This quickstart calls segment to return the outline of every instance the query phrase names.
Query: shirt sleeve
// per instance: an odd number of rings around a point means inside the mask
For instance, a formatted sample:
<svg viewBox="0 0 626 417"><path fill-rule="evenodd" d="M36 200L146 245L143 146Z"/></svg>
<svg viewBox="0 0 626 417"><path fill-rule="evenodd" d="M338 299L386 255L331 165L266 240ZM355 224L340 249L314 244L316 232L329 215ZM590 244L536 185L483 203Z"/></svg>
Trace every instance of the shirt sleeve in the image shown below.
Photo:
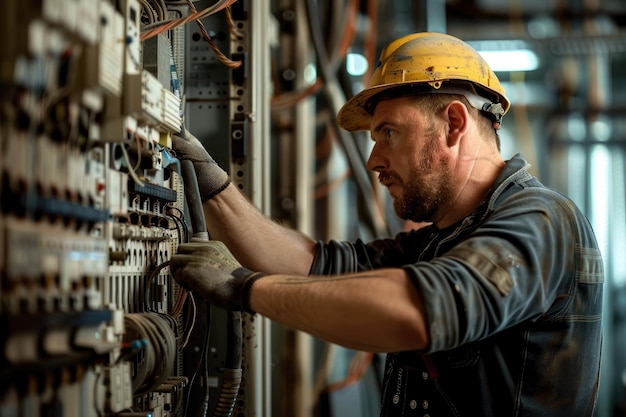
<svg viewBox="0 0 626 417"><path fill-rule="evenodd" d="M535 190L519 192L508 199L479 227L463 240L432 260L404 266L421 294L425 305L430 338L429 352L451 349L467 343L484 339L500 331L520 324L525 321L534 321L552 316L556 317L572 298L575 281L577 260L590 252L580 247L576 223L577 211L572 203L553 192Z"/></svg>

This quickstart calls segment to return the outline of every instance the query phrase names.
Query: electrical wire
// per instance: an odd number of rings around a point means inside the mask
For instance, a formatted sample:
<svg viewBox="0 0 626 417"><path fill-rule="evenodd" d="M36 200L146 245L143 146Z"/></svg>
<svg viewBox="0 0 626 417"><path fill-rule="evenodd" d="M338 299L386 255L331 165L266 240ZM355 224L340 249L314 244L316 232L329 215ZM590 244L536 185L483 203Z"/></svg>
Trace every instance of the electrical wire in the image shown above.
<svg viewBox="0 0 626 417"><path fill-rule="evenodd" d="M180 218L177 216L172 216L173 219L177 219L175 221L176 224L180 224L182 228L183 235L181 240L180 238L181 243L190 241L190 234L189 227L185 221L184 218Z"/></svg>
<svg viewBox="0 0 626 417"><path fill-rule="evenodd" d="M192 12L187 16L182 18L165 20L164 17L159 21L152 21L142 27L142 33L140 38L142 42L150 38L166 31L195 20L203 37L215 54L218 59L225 65L232 69L238 68L242 65L242 61L234 61L227 57L219 48L208 33L201 19L224 9L226 10L227 23L231 34L240 40L243 36L235 27L230 11L227 7L234 3L236 0L221 1L211 7L198 11L191 0L188 0L182 3L188 5Z"/></svg>
<svg viewBox="0 0 626 417"><path fill-rule="evenodd" d="M141 161L142 157L141 152L141 143L140 139L138 135L135 135L135 142L136 146L137 160L134 166L133 165L132 171L137 172L137 171L141 165Z"/></svg>
<svg viewBox="0 0 626 417"><path fill-rule="evenodd" d="M333 48L333 52L329 60L329 64L331 69L335 70L346 56L356 37L356 27L355 22L357 21L360 5L360 0L350 0L345 8L344 19L339 30L342 35L337 44L336 48Z"/></svg>
<svg viewBox="0 0 626 417"><path fill-rule="evenodd" d="M185 412L188 408L191 394L191 389L194 383L196 377L203 363L208 355L209 344L211 327L211 305L207 304L206 307L206 329L201 350L201 356L193 373L188 386L187 397L185 403ZM207 396L208 394L208 383L206 383Z"/></svg>
<svg viewBox="0 0 626 417"><path fill-rule="evenodd" d="M144 302L148 311L153 311L150 306L152 305L150 298L150 290L152 283L161 270L167 267L172 263L168 260L156 266L154 270L153 269L144 284Z"/></svg>
<svg viewBox="0 0 626 417"><path fill-rule="evenodd" d="M233 61L224 55L208 33L203 23L200 19L196 19L196 23L203 37L207 42L220 61L227 66L234 69L240 67L243 63L240 61ZM187 3L194 13L197 12L195 6L191 0L188 0Z"/></svg>
<svg viewBox="0 0 626 417"><path fill-rule="evenodd" d="M143 350L143 355L136 361L136 371L131 382L134 395L141 395L153 391L170 377L173 371L177 357L178 347L176 336L172 328L161 315L153 313L128 313L123 316L127 331L126 336L135 335L148 341Z"/></svg>
<svg viewBox="0 0 626 417"><path fill-rule="evenodd" d="M182 227L180 221L177 217L170 214L166 214L167 218L171 219L174 224L174 228L170 228L170 231L171 230L175 229L177 232L178 242L181 243L187 240L186 239L183 235L183 232Z"/></svg>
<svg viewBox="0 0 626 417"><path fill-rule="evenodd" d="M152 0L153 4L155 4L156 8L159 12L159 19L163 20L166 16L168 11L165 3L164 0Z"/></svg>
<svg viewBox="0 0 626 417"><path fill-rule="evenodd" d="M340 186L346 180L351 177L351 171L348 169L341 174L337 176L323 185L315 189L314 194L314 199L320 199L330 194L334 190Z"/></svg>
<svg viewBox="0 0 626 417"><path fill-rule="evenodd" d="M339 2L334 3L336 9L331 17L333 22L333 32L341 34L336 47L332 48L332 56L329 60L330 73L337 69L345 57L356 36L356 28L354 23L357 19L360 5L360 0L350 0L346 8ZM319 76L314 83L299 91L292 91L283 93L272 97L271 102L272 112L280 111L291 108L303 100L319 92L324 87L324 81ZM343 19L334 19L337 10L345 10Z"/></svg>
<svg viewBox="0 0 626 417"><path fill-rule="evenodd" d="M148 22L151 24L158 20L160 20L159 19L156 12L153 7L149 4L148 0L139 0L142 5L142 16L146 16Z"/></svg>
<svg viewBox="0 0 626 417"><path fill-rule="evenodd" d="M120 147L125 160L127 165L129 168L128 172L131 178L138 186L143 187L144 185L143 181L141 180L133 169L130 169L130 158L125 146L121 143Z"/></svg>
<svg viewBox="0 0 626 417"><path fill-rule="evenodd" d="M227 311L227 327L229 330L227 333L227 345L229 348L227 351L221 386L214 414L215 417L230 417L234 409L242 378L242 348L243 340L241 312L237 311ZM208 367L205 363L205 371L208 378Z"/></svg>
<svg viewBox="0 0 626 417"><path fill-rule="evenodd" d="M151 308L150 292L150 288L154 280L161 270L167 267L172 263L168 260L156 266L154 270L150 274L147 279L144 285L144 300L147 310L151 312L155 312ZM168 314L174 317L178 316L180 314L188 296L188 292L185 288L180 287L177 297L171 310Z"/></svg>
<svg viewBox="0 0 626 417"><path fill-rule="evenodd" d="M208 16L216 13L238 1L236 0L220 0L213 5L202 10L194 12L185 17L177 19L164 25L146 32L142 32L140 39L142 42L161 33L186 24L192 21L201 19Z"/></svg>
<svg viewBox="0 0 626 417"><path fill-rule="evenodd" d="M154 29L158 28L162 26L173 22L177 19L173 18L170 18L172 19L167 19L159 21L157 21L143 25L142 24L141 30L144 31L150 31Z"/></svg>
<svg viewBox="0 0 626 417"><path fill-rule="evenodd" d="M181 287L178 293L178 295L173 307L169 314L173 316L178 316L181 312L184 305L188 297L189 293L188 291Z"/></svg>
<svg viewBox="0 0 626 417"><path fill-rule="evenodd" d="M92 394L93 398L93 407L96 411L97 417L103 417L104 415L100 407L98 400L99 394L98 396L99 381L103 372L103 371L100 366L96 374L95 380L93 386L93 390ZM95 367L93 371L96 371Z"/></svg>
<svg viewBox="0 0 626 417"><path fill-rule="evenodd" d="M313 95L322 89L323 85L323 81L318 77L314 83L302 90L293 92L286 92L271 98L271 108L273 112L289 109L308 97Z"/></svg>
<svg viewBox="0 0 626 417"><path fill-rule="evenodd" d="M370 352L356 351L350 363L347 375L344 379L329 385L326 389L330 392L338 391L357 382L362 379L373 360L374 353Z"/></svg>
<svg viewBox="0 0 626 417"><path fill-rule="evenodd" d="M346 156L355 182L364 200L369 203L365 205L366 218L375 237L384 237L389 236L391 232L383 220L384 211L379 201L375 198L371 179L365 168L366 164L363 156L356 144L353 136L339 127L333 117L333 127ZM341 105L346 102L336 79L332 74L327 52L325 51L317 6L315 0L306 0L307 16L310 35L315 50L321 77L324 82L324 87L322 91L325 99L333 114L337 113Z"/></svg>
<svg viewBox="0 0 626 417"><path fill-rule="evenodd" d="M227 19L227 24L229 31L233 37L234 36L237 39L241 39L243 38L243 34L238 30L235 24L230 8L225 8L225 12Z"/></svg>
<svg viewBox="0 0 626 417"><path fill-rule="evenodd" d="M185 326L187 330L182 333L186 334L185 338L183 342L180 346L181 350L185 348L188 343L193 330L195 326L197 314L197 307L195 299L193 293L189 293L189 298L190 302L191 310L192 315L190 320L187 320L190 322L189 326Z"/></svg>
<svg viewBox="0 0 626 417"><path fill-rule="evenodd" d="M179 235L179 242L183 243L184 242L188 242L190 238L190 234L189 227L186 223L184 213L179 208L172 206L166 206L166 215L173 220L176 226L180 233L182 227L182 232L184 233L184 237ZM174 211L179 213L179 217L170 212Z"/></svg>

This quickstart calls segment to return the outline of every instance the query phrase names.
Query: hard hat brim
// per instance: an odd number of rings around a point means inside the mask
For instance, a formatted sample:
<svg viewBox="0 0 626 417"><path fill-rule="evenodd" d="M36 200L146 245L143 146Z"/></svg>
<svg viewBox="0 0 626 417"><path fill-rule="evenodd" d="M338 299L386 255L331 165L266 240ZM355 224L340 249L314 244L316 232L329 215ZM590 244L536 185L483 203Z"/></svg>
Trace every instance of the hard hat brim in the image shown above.
<svg viewBox="0 0 626 417"><path fill-rule="evenodd" d="M373 113L371 99L387 90L393 90L396 98L426 94L455 94L465 96L471 105L479 110L485 110L485 104L494 104L491 100L477 94L474 84L466 81L450 80L435 80L431 82L438 88L429 88L430 83L423 83L411 81L399 83L391 83L374 86L362 91L347 101L337 114L338 125L348 131L357 131L370 130ZM504 96L499 96L504 101L500 118L507 112L510 104Z"/></svg>
<svg viewBox="0 0 626 417"><path fill-rule="evenodd" d="M370 130L372 115L366 110L366 106L369 100L375 95L386 90L394 87L398 87L398 83L390 83L368 88L360 92L347 101L338 112L337 119L339 126L348 131L352 132L357 131Z"/></svg>

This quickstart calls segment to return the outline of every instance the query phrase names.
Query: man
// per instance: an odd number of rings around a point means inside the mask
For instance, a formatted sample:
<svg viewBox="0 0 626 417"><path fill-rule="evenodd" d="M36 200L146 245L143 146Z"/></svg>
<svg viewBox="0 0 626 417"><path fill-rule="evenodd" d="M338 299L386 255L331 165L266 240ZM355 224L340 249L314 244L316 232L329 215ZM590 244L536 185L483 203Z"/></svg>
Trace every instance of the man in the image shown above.
<svg viewBox="0 0 626 417"><path fill-rule="evenodd" d="M382 416L588 416L594 413L599 378L603 269L601 257L590 224L570 200L540 184L527 170L528 165L519 154L507 162L500 156L497 129L510 104L496 76L472 48L452 36L422 32L391 42L382 52L371 86L348 101L338 114L339 125L349 130L370 130L374 145L367 164L392 195L396 212L403 218L432 224L418 230L400 233L394 238L370 242L316 242L296 232L285 229L261 216L229 182L228 177L196 142L175 139L174 146L180 157L193 159L203 194L205 214L212 237L226 244L183 244L172 260L172 273L177 281L222 308L255 312L323 339L357 350L388 352L382 399Z"/></svg>

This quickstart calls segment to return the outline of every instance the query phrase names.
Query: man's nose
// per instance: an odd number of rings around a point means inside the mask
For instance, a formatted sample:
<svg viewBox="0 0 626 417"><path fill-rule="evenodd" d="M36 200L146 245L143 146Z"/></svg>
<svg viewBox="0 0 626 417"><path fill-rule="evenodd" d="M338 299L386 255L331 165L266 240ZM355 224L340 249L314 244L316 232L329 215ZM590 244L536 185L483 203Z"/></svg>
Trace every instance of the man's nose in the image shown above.
<svg viewBox="0 0 626 417"><path fill-rule="evenodd" d="M370 153L366 166L368 170L373 171L379 172L385 169L384 159L380 151L380 147L375 144Z"/></svg>

